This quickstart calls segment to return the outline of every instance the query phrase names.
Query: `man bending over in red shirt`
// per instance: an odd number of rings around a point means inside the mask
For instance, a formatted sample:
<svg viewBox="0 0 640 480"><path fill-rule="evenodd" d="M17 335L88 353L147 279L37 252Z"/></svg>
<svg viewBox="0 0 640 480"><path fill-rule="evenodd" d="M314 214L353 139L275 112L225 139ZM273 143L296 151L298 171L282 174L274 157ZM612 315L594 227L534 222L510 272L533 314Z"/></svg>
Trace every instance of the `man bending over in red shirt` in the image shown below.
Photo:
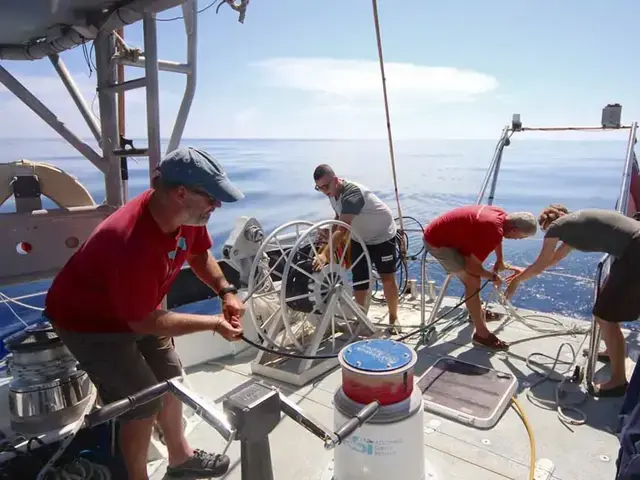
<svg viewBox="0 0 640 480"><path fill-rule="evenodd" d="M504 265L502 250L502 238L521 239L534 235L537 230L536 219L533 214L526 212L508 214L499 207L487 205L475 205L456 208L439 216L427 225L424 235L425 248L440 263L447 273L457 275L465 286L466 305L475 329L472 339L473 343L488 348L498 350L508 350L508 344L500 340L488 330L482 309L481 299L478 291L481 285L481 278L491 279L494 283L501 284L497 272L506 269L519 271L519 269ZM487 271L482 264L492 251L496 251L496 262L492 271Z"/></svg>
<svg viewBox="0 0 640 480"><path fill-rule="evenodd" d="M212 242L206 226L212 212L224 202L234 202L244 197L229 181L222 167L206 152L191 148L181 148L167 155L160 164L151 188L131 200L102 222L56 276L47 294L45 316L56 329L60 337L96 386L103 403L112 403L164 380L182 375L181 363L173 347L171 337L202 331L217 332L228 341L238 340L243 331L240 322L244 307L235 295L236 289L228 283L210 250ZM182 402L168 392L160 399L142 405L120 417L119 445L130 480L147 480L146 460L154 421L159 421L168 449L168 477L207 478L223 476L229 466L229 458L191 449L184 435L182 425ZM160 304L186 260L194 273L217 293L222 302L223 315L197 315L161 310Z"/></svg>

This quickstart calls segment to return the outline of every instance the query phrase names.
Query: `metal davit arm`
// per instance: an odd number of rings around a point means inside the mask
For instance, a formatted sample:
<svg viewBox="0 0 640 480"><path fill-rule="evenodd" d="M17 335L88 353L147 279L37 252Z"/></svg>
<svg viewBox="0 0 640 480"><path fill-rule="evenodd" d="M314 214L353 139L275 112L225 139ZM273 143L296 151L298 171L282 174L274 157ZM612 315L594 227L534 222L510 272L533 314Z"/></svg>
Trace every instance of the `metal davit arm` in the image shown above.
<svg viewBox="0 0 640 480"><path fill-rule="evenodd" d="M633 171L634 149L637 133L637 121L631 125L629 136L619 195L616 206L616 210L621 213L626 215L630 193L631 176ZM592 320L588 354L585 370L585 382L589 391L593 391L592 385L598 354L600 339L600 327L594 315ZM594 304L597 300L603 283L607 279L612 261L611 255L605 254L598 264L595 277Z"/></svg>
<svg viewBox="0 0 640 480"><path fill-rule="evenodd" d="M187 64L190 69L186 73L186 81L184 97L181 103L167 149L167 153L176 149L179 145L186 123L196 90L197 68L197 39L198 29L197 0L187 0L182 7L187 38Z"/></svg>

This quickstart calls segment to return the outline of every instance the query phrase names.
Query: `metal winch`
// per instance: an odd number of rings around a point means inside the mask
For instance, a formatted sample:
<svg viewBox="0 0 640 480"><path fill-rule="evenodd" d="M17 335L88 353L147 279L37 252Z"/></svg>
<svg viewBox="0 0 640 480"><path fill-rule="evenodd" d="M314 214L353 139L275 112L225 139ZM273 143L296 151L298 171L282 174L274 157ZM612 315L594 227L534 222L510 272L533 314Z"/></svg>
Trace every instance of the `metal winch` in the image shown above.
<svg viewBox="0 0 640 480"><path fill-rule="evenodd" d="M423 480L426 476L427 467L431 468L424 455L423 405L422 392L414 386L414 370L417 360L416 352L404 344L388 339L374 339L355 342L341 350L339 359L342 370L342 384L334 396L334 425L341 425L367 404L375 400L380 404L380 408L367 423L363 424L358 431L336 447L333 462L326 477L335 480L353 479L386 480L401 473L405 480Z"/></svg>
<svg viewBox="0 0 640 480"><path fill-rule="evenodd" d="M77 369L77 361L62 342L50 323L42 322L28 327L5 340L5 345L10 354L8 361L8 372L12 377L9 387L9 404L11 427L15 432L26 434L37 434L61 428L79 419L83 413L94 387L85 371Z"/></svg>

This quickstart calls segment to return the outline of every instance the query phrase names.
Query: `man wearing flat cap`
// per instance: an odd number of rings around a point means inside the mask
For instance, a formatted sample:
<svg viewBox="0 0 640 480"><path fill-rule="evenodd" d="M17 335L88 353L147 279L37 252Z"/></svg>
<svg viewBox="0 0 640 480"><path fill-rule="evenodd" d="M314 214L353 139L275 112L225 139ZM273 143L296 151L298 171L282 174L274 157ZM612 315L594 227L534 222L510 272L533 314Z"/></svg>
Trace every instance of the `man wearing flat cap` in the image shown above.
<svg viewBox="0 0 640 480"><path fill-rule="evenodd" d="M205 151L188 147L172 151L160 163L151 187L120 208L100 224L55 277L47 295L44 316L54 326L60 337L96 386L102 402L106 404L122 399L156 383L182 375L182 366L173 346L172 337L202 331L216 332L229 341L238 340L243 332L240 320L245 309L210 252L212 241L206 226L212 212L224 202L234 202L243 198L242 193L232 185L220 164ZM229 467L229 457L191 449L184 435L182 424L182 403L170 393L158 399L139 406L120 417L119 446L130 480L147 480L146 461L154 421L160 424L168 450L168 475L184 478L206 478L222 476ZM199 278L216 292L222 303L222 315L196 315L162 310L161 303L186 260Z"/></svg>

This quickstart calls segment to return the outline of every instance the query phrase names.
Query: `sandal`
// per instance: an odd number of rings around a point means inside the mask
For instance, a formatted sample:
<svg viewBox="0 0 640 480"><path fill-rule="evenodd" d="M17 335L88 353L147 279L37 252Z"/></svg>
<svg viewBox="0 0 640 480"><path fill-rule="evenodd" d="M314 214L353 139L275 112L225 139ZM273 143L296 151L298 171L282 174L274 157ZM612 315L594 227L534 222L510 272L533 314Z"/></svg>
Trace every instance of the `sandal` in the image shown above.
<svg viewBox="0 0 640 480"><path fill-rule="evenodd" d="M230 460L227 455L213 454L196 449L192 457L188 459L180 465L167 467L167 477L172 478L203 478L220 477L227 473L230 465Z"/></svg>
<svg viewBox="0 0 640 480"><path fill-rule="evenodd" d="M388 334L392 336L401 334L402 333L402 329L401 328L397 323L393 323L388 326L386 330Z"/></svg>
<svg viewBox="0 0 640 480"><path fill-rule="evenodd" d="M500 320L502 316L500 313L489 310L485 310L485 319L487 322Z"/></svg>
<svg viewBox="0 0 640 480"><path fill-rule="evenodd" d="M507 343L499 339L491 332L488 337L481 337L474 333L472 339L472 343L476 346L498 351L506 351L510 348Z"/></svg>
<svg viewBox="0 0 640 480"><path fill-rule="evenodd" d="M628 382L626 382L613 388L597 390L599 389L594 389L593 396L601 398L610 398L621 397L625 395L628 388Z"/></svg>

